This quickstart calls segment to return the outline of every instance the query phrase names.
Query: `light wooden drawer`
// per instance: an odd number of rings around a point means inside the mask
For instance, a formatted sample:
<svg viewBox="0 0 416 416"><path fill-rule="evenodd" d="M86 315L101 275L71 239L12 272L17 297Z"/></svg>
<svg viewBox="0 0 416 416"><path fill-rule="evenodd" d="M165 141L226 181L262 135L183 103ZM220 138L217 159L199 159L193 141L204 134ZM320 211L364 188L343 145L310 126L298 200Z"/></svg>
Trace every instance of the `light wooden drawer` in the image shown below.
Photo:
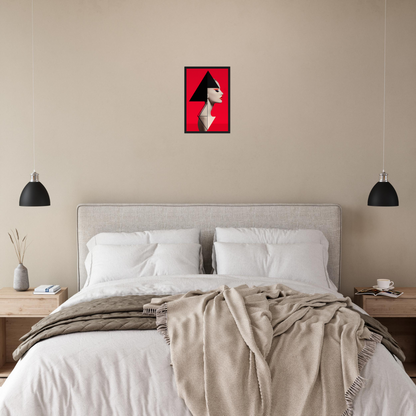
<svg viewBox="0 0 416 416"><path fill-rule="evenodd" d="M57 299L53 298L49 299L45 297L41 297L37 298L36 298L35 294L33 298L26 298L21 301L17 301L17 299L9 298L11 299L0 299L0 316L45 316L51 313L58 305Z"/></svg>
<svg viewBox="0 0 416 416"><path fill-rule="evenodd" d="M380 297L372 297L370 298L366 297L365 302L364 308L368 314L374 317L403 317L416 316L416 303L414 299L398 298L397 299L387 298L379 296Z"/></svg>

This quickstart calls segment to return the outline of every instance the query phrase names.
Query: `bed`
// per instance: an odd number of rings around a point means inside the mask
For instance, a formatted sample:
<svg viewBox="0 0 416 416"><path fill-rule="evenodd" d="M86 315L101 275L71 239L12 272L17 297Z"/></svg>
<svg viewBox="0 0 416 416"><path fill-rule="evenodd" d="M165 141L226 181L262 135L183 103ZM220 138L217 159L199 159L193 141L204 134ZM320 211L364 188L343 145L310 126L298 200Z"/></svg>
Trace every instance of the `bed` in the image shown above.
<svg viewBox="0 0 416 416"><path fill-rule="evenodd" d="M21 415L36 416L59 415L148 415L155 416L164 415L183 416L191 414L184 402L177 394L175 380L171 365L169 347L157 331L109 331L76 333L54 337L37 343L20 360L0 391L0 415ZM214 204L87 204L77 207L78 292L61 306L60 310L91 300L140 294L159 295L178 294L193 290L209 291L225 284L231 288L244 284L251 286L263 286L271 283L270 279L259 276L240 277L230 275L154 276L147 278L121 280L83 287L88 277L84 264L88 254L87 243L95 234L106 232L128 232L196 228L200 229L203 260L205 272L210 274L212 267L212 249L215 227L247 227L293 229L313 229L322 231L329 243L328 274L333 286L327 288L317 287L304 283L284 280L277 282L304 293L331 293L341 298L336 289L340 287L341 241L341 207L333 204L236 204L232 205ZM363 369L362 375L366 381L365 386L354 399L354 415L406 416L416 414L416 388L401 364L382 345L378 345L372 358Z"/></svg>

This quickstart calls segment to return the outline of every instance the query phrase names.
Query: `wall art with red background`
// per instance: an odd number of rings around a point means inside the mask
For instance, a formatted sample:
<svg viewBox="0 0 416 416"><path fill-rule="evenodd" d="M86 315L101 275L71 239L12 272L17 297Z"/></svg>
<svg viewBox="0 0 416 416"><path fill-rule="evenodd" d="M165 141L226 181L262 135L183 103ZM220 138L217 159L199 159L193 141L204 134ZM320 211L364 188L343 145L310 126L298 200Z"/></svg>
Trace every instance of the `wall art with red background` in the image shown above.
<svg viewBox="0 0 416 416"><path fill-rule="evenodd" d="M185 67L185 133L230 133L230 67ZM210 89L209 93L206 89Z"/></svg>

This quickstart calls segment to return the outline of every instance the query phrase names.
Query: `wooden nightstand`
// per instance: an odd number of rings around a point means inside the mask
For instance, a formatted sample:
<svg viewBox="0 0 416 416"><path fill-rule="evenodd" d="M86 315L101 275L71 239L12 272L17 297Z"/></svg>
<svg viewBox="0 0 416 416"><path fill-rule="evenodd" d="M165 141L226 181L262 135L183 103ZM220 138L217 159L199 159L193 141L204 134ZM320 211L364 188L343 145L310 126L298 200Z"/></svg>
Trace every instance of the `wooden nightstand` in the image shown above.
<svg viewBox="0 0 416 416"><path fill-rule="evenodd" d="M16 363L11 356L13 352L19 344L19 338L29 331L32 326L44 317L48 316L51 312L68 299L68 288L62 288L60 292L55 295L33 295L33 288L23 292L18 292L11 288L0 289L0 387L13 369Z"/></svg>
<svg viewBox="0 0 416 416"><path fill-rule="evenodd" d="M376 318L384 325L385 325L403 350L406 356L406 361L404 364L406 371L416 384L416 287L399 287L394 290L405 292L398 298L389 298L384 296L362 295L354 295L354 302L361 307L371 316ZM355 287L354 292L365 288L363 287Z"/></svg>

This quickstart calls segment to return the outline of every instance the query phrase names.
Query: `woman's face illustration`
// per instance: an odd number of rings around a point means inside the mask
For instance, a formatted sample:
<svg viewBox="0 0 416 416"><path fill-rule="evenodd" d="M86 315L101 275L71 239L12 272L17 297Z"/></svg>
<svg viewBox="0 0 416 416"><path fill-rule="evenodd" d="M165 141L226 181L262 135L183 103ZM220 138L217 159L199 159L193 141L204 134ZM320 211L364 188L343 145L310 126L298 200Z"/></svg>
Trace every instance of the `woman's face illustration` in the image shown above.
<svg viewBox="0 0 416 416"><path fill-rule="evenodd" d="M218 82L216 81L215 81L218 86L218 88L208 88L208 98L212 104L217 103L222 103L222 101L221 99L223 95L223 93L220 89L220 86Z"/></svg>

